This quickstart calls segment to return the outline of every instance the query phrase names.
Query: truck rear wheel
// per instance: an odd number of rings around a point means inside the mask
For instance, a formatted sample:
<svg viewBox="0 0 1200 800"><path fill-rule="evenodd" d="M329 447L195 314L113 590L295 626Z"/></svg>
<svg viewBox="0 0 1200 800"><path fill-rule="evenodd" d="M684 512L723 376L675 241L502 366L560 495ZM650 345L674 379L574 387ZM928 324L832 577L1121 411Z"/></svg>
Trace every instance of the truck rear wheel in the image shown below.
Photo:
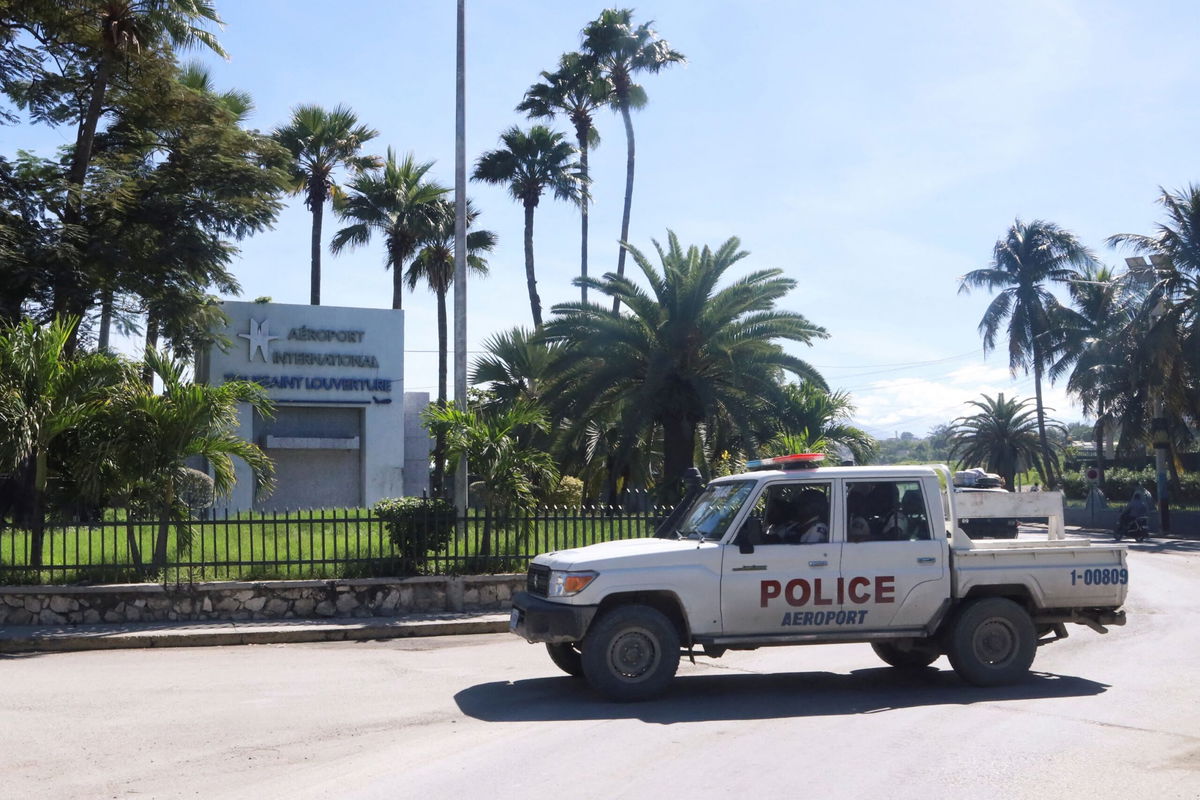
<svg viewBox="0 0 1200 800"><path fill-rule="evenodd" d="M576 643L547 643L546 648L553 663L567 674L573 677L581 677L583 673L581 654Z"/></svg>
<svg viewBox="0 0 1200 800"><path fill-rule="evenodd" d="M676 673L680 656L680 637L671 621L655 608L639 605L615 607L593 623L582 645L582 670L589 684L607 699L620 702L645 700L655 696L664 690Z"/></svg>
<svg viewBox="0 0 1200 800"><path fill-rule="evenodd" d="M1036 650L1036 632L1029 614L1019 605L1008 599L992 597L973 601L959 613L950 632L947 653L954 670L966 681L978 686L996 686L1017 682L1027 674Z"/></svg>
<svg viewBox="0 0 1200 800"><path fill-rule="evenodd" d="M874 642L870 645L875 653L886 663L891 666L902 669L917 669L929 666L940 656L940 652L926 643L913 641L910 646L903 647L897 642L884 641Z"/></svg>

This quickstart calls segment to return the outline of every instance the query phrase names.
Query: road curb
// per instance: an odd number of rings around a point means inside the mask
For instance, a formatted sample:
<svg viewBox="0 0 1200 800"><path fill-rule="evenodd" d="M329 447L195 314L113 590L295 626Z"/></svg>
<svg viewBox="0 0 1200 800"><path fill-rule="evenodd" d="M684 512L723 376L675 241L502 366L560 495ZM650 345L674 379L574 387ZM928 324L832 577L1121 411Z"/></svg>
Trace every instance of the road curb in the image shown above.
<svg viewBox="0 0 1200 800"><path fill-rule="evenodd" d="M111 649L215 646L368 640L507 632L508 628L508 613L468 616L431 615L426 617L359 620L313 620L255 623L209 623L195 626L129 625L54 626L10 626L0 629L0 654L76 651Z"/></svg>

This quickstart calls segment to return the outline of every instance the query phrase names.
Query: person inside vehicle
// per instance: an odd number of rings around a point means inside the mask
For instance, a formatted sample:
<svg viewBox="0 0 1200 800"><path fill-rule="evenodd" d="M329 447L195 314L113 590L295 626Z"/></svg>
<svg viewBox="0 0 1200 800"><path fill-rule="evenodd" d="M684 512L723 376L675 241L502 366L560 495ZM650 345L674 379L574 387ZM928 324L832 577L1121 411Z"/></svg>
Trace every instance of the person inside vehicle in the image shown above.
<svg viewBox="0 0 1200 800"><path fill-rule="evenodd" d="M798 526L799 537L797 541L801 543L817 543L829 541L828 511L828 502L824 493L818 489L809 488L801 492L798 502L800 510Z"/></svg>
<svg viewBox="0 0 1200 800"><path fill-rule="evenodd" d="M764 535L767 542L792 542L798 540L802 532L794 505L784 497L776 495L768 501L765 516L766 527Z"/></svg>

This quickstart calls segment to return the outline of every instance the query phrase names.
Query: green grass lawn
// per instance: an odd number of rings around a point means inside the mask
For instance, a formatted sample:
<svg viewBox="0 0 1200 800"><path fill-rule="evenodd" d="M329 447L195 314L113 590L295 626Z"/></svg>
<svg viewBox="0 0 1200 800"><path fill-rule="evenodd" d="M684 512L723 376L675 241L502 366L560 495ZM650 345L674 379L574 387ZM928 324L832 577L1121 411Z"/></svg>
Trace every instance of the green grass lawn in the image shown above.
<svg viewBox="0 0 1200 800"><path fill-rule="evenodd" d="M158 526L126 522L122 514L111 515L98 524L48 528L43 543L43 570L29 570L29 532L6 527L0 534L0 583L19 584L105 583L150 581L183 582L214 580L319 579L388 576L400 574L461 574L524 571L530 558L538 553L605 541L652 535L653 525L643 517L580 516L578 511L544 513L525 523L500 527L492 520L489 553L484 555L484 522L477 512L469 516L465 532L456 535L445 549L425 552L423 563L404 565L384 526L362 509L260 514L247 512L234 517L170 525L168 536L166 571L149 571Z"/></svg>

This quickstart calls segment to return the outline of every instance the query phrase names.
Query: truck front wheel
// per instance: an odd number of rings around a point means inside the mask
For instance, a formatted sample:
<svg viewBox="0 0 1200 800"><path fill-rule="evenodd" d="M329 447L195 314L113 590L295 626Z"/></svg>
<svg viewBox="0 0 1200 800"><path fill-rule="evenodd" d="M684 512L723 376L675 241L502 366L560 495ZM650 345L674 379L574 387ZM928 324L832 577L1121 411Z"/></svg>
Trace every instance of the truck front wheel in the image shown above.
<svg viewBox="0 0 1200 800"><path fill-rule="evenodd" d="M676 673L680 656L680 637L671 621L655 608L639 605L615 607L593 623L582 645L582 670L589 684L607 699L622 702L645 700L655 696L664 690Z"/></svg>
<svg viewBox="0 0 1200 800"><path fill-rule="evenodd" d="M1036 632L1029 614L1019 605L1008 599L994 597L977 600L966 606L958 615L949 636L947 654L954 669L964 680L978 686L994 686L1015 683L1027 674L1036 650Z"/></svg>
<svg viewBox="0 0 1200 800"><path fill-rule="evenodd" d="M553 663L567 674L573 677L579 677L583 675L583 671L580 652L576 643L547 643L546 648Z"/></svg>

